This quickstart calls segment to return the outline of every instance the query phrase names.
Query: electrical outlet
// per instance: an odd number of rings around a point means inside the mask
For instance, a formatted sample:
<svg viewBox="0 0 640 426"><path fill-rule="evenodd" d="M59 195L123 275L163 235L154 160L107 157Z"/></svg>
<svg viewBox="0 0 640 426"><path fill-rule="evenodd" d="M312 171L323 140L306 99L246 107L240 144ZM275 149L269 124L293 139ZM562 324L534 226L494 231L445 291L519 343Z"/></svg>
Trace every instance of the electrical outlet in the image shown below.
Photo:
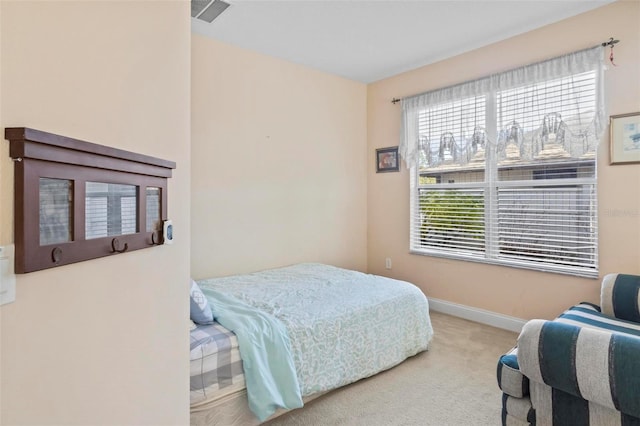
<svg viewBox="0 0 640 426"><path fill-rule="evenodd" d="M385 268L389 270L392 269L392 263L391 258L387 257L385 260Z"/></svg>

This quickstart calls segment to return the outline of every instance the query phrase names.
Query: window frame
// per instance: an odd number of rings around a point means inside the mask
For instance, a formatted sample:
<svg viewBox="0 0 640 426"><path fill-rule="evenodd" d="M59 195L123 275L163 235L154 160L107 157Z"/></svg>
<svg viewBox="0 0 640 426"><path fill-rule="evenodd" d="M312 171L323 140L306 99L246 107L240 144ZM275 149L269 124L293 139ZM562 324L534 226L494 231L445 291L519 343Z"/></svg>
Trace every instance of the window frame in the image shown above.
<svg viewBox="0 0 640 426"><path fill-rule="evenodd" d="M488 143L485 149L485 165L480 170L485 173L482 181L457 182L452 183L446 182L446 172L439 171L434 167L421 170L419 162L410 167L410 253L414 254L476 262L593 278L597 278L599 273L598 256L597 196L597 157L586 161L593 164L593 177L575 177L563 179L542 179L534 177L533 170L546 168L552 162L542 162L538 164L530 164L532 171L530 179L517 181L501 180L497 178L501 168L496 150L497 143ZM547 188L583 185L587 187L592 186L592 196L588 199L592 204L592 211L589 217L595 222L593 230L589 235L594 244L593 265L585 267L552 264L548 258L545 262L522 259L501 255L500 233L501 227L498 222L499 190L508 187L526 186ZM485 209L484 216L484 250L476 251L461 249L459 242L449 248L435 247L436 243L430 247L421 245L419 234L423 225L421 215L421 191L426 189L444 191L477 189L484 191L483 200ZM499 131L496 118L499 108L496 100L500 89L494 89L482 94L478 93L472 96L486 96L483 127L497 141ZM557 166L566 169L576 168L571 162L579 163L583 160L572 159L567 161L558 162ZM438 183L421 183L420 177L432 175ZM416 116L416 127L420 127L420 115L427 106L413 112ZM450 98L447 103L465 102L463 98ZM462 167L455 172L471 171L472 167L466 169ZM434 108L446 109L446 105L434 105ZM545 176L550 173L543 170ZM596 76L595 85L599 84Z"/></svg>
<svg viewBox="0 0 640 426"><path fill-rule="evenodd" d="M499 227L491 224L490 214L485 208L485 250L476 252L471 251L463 252L456 249L445 249L433 247L416 248L413 244L414 239L412 235L421 224L414 222L420 217L416 212L420 209L419 200L419 190L425 187L412 184L420 178L416 167L411 167L410 172L410 219L409 254L466 261L547 272L556 273L597 279L599 275L599 257L598 253L599 241L598 236L597 181L594 185L593 209L595 213L592 219L595 223L593 239L595 245L594 266L593 270L577 270L571 266L554 265L515 260L504 257L498 257L499 246L492 242L499 231ZM497 190L497 186L490 187L487 182L478 182L470 184L451 184L447 183L439 185L437 189L458 189L483 188L486 192L493 193L492 189ZM548 186L556 186L552 181ZM486 194L483 199L486 204ZM571 185L567 183L561 186ZM504 186L514 185L510 183ZM436 189L435 185L431 189Z"/></svg>

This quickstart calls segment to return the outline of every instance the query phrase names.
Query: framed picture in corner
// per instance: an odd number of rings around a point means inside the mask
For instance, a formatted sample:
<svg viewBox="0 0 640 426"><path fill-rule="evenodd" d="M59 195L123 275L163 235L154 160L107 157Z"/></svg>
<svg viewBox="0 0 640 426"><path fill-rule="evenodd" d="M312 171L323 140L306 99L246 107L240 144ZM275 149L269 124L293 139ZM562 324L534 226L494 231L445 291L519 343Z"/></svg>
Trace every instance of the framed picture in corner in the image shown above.
<svg viewBox="0 0 640 426"><path fill-rule="evenodd" d="M640 163L640 112L610 116L610 164L617 164Z"/></svg>
<svg viewBox="0 0 640 426"><path fill-rule="evenodd" d="M376 173L391 172L395 172L399 171L398 147L392 147L376 149Z"/></svg>

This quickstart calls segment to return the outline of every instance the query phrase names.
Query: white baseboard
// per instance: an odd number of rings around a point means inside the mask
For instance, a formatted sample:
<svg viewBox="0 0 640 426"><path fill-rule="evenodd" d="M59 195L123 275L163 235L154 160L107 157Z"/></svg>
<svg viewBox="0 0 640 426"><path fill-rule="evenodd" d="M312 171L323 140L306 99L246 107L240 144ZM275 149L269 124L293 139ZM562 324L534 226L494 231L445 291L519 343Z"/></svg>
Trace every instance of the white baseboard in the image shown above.
<svg viewBox="0 0 640 426"><path fill-rule="evenodd" d="M520 332L522 328L527 321L522 319L501 314L477 308L433 298L428 298L430 309L434 311L458 317L499 328L516 332Z"/></svg>

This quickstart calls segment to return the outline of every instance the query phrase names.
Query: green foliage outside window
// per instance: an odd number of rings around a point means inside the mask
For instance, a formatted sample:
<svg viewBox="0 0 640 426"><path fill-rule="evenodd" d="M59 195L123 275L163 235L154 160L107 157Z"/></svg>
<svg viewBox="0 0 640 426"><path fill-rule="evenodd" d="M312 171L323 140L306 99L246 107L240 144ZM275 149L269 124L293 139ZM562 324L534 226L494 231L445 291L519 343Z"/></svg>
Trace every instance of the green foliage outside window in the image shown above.
<svg viewBox="0 0 640 426"><path fill-rule="evenodd" d="M472 195L455 191L427 191L420 194L420 206L422 221L420 228L421 243L426 246L433 246L470 249L484 251L484 200L482 195Z"/></svg>

